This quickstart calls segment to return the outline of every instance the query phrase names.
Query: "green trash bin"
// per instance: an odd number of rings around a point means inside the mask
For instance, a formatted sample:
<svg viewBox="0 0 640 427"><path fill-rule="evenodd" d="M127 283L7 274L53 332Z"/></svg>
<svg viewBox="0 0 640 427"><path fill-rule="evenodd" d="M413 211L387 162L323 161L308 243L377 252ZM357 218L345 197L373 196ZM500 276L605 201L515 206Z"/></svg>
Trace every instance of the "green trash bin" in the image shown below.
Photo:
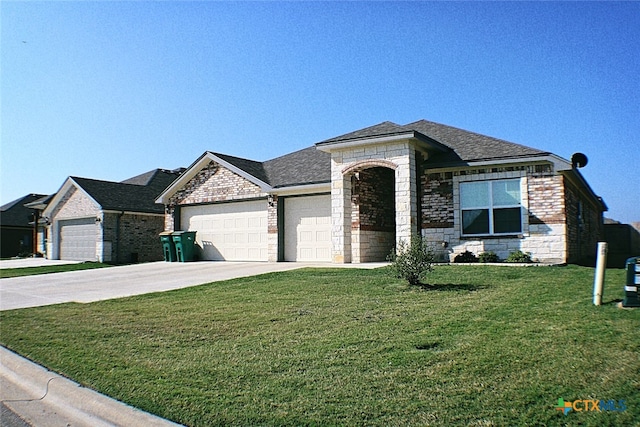
<svg viewBox="0 0 640 427"><path fill-rule="evenodd" d="M173 262L177 261L176 251L174 243L172 237L172 232L160 232L160 237L163 247L164 262Z"/></svg>
<svg viewBox="0 0 640 427"><path fill-rule="evenodd" d="M177 260L180 262L188 262L194 260L195 250L195 239L196 231L178 231L172 233L172 238L175 245Z"/></svg>

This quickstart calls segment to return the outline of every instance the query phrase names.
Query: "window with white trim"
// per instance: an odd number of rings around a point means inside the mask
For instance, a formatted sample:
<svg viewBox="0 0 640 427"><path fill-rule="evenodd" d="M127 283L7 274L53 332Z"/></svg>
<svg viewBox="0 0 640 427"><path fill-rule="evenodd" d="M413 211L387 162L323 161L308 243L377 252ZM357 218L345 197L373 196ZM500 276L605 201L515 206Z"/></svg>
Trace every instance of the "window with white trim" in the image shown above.
<svg viewBox="0 0 640 427"><path fill-rule="evenodd" d="M482 181L464 182L460 183L460 203L462 223L462 235L489 235L514 234L522 232L522 220L520 179L503 179L505 180Z"/></svg>

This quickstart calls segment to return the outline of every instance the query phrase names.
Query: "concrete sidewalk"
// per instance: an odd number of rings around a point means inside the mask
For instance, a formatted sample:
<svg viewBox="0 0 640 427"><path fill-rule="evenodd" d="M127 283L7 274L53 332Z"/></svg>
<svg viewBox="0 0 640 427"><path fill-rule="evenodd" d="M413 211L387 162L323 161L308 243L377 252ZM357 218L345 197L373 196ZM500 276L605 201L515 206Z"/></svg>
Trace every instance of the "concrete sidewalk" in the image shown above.
<svg viewBox="0 0 640 427"><path fill-rule="evenodd" d="M17 268L21 268L36 267L54 265L77 264L83 262L81 261L55 260L50 260L45 258L31 257L29 258L14 258L10 259L0 260L0 269Z"/></svg>
<svg viewBox="0 0 640 427"><path fill-rule="evenodd" d="M0 347L0 357L2 364L0 375L0 399L3 405L14 414L12 422L20 425L15 416L19 417L29 425L41 427L58 426L84 426L88 427L115 426L177 426L177 424L140 410L93 391L27 360L3 347ZM4 416L1 422L4 427L5 423Z"/></svg>

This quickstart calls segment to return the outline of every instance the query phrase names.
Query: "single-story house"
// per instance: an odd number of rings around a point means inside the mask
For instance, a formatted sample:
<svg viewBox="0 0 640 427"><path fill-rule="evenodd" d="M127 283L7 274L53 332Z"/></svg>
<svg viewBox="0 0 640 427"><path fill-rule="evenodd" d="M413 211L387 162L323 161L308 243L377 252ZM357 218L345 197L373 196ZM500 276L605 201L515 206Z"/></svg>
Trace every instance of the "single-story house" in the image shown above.
<svg viewBox="0 0 640 427"><path fill-rule="evenodd" d="M182 169L172 170L156 169L121 182L104 181L77 177L68 177L59 190L48 203L41 214L47 228L47 258L55 259L122 263L156 261L164 259L158 234L164 230L164 207L155 203L157 196L180 175Z"/></svg>
<svg viewBox="0 0 640 427"><path fill-rule="evenodd" d="M29 194L6 204L0 207L0 258L5 258L17 256L20 254L34 254L34 227L33 223L36 218L34 216L37 211L24 205L44 197L43 195L37 194Z"/></svg>
<svg viewBox="0 0 640 427"><path fill-rule="evenodd" d="M290 261L324 261L338 263L383 261L398 242L410 240L417 232L431 242L441 260L452 260L457 254L468 250L477 254L491 250L504 259L513 251L529 252L535 260L554 263L577 262L594 257L598 240L602 236L604 203L592 190L574 164L552 153L432 122L422 120L405 125L386 122L320 142L311 147L263 162L207 151L158 197L157 202L165 205L165 231L194 230L202 259L217 260Z"/></svg>

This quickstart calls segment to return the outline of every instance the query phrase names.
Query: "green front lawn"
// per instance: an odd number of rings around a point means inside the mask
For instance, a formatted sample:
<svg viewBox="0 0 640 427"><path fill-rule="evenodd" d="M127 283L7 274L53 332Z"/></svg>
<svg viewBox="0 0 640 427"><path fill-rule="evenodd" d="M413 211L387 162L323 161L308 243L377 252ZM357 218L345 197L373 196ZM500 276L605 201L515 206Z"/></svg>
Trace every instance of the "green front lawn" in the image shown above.
<svg viewBox="0 0 640 427"><path fill-rule="evenodd" d="M101 392L158 415L188 425L368 425L465 425L488 426L519 425L636 425L640 420L640 310L621 310L612 301L623 297L624 270L607 270L604 306L592 307L593 269L578 267L437 266L428 281L440 285L438 290L409 289L400 281L389 277L384 270L308 269L227 281L164 293L86 304L68 304L0 313L1 342L12 349ZM625 411L572 411L566 416L555 409L559 399L624 400Z"/></svg>
<svg viewBox="0 0 640 427"><path fill-rule="evenodd" d="M25 276L47 274L71 271L85 270L92 269L110 267L111 265L102 263L92 262L82 262L84 263L53 265L34 267L14 268L0 269L0 278L8 278Z"/></svg>

